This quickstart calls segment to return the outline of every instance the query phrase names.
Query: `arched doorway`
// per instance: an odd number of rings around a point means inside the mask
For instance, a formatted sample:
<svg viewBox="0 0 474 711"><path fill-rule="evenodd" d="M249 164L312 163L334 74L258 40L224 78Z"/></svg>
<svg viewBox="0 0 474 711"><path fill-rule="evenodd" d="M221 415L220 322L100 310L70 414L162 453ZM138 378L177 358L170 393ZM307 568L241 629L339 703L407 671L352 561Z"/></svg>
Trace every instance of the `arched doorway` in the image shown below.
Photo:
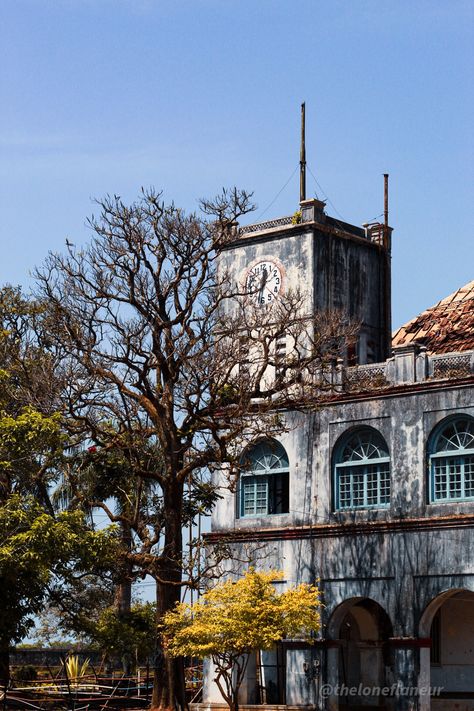
<svg viewBox="0 0 474 711"><path fill-rule="evenodd" d="M391 708L390 702L385 700L378 695L348 694L340 690L349 689L365 689L377 687L383 688L391 683L391 669L392 663L388 641L393 635L392 624L385 610L374 600L367 598L354 598L343 603L334 611L328 626L328 636L336 643L328 649L328 683L341 691L330 700L329 709L372 708Z"/></svg>
<svg viewBox="0 0 474 711"><path fill-rule="evenodd" d="M459 704L464 702L466 708L474 708L474 592L463 589L452 589L439 594L426 608L421 617L419 627L419 637L431 638L431 649L420 649L420 667L419 686L443 689L440 695L433 693L431 700L427 697L420 705L420 711L436 710L453 711L460 708Z"/></svg>

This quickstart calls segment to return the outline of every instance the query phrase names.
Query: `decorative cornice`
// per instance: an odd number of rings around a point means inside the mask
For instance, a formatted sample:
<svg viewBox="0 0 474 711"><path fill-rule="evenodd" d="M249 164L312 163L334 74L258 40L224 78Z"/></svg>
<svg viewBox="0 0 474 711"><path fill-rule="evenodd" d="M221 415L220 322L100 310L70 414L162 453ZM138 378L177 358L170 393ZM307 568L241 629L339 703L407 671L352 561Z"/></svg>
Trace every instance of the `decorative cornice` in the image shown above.
<svg viewBox="0 0 474 711"><path fill-rule="evenodd" d="M464 388L474 386L474 376L467 376L448 379L419 381L412 383L382 387L364 390L355 393L343 392L337 393L320 400L322 406L368 400L391 398L399 396L408 396L434 390L443 390L447 388Z"/></svg>
<svg viewBox="0 0 474 711"><path fill-rule="evenodd" d="M342 226L338 228L335 225L322 223L317 221L294 224L281 224L269 229L254 230L247 232L238 232L235 239L230 242L224 247L224 251L230 250L235 248L254 243L274 240L287 237L289 233L298 234L305 234L318 232L356 242L367 247L381 250L383 248L378 244L361 235L354 234Z"/></svg>
<svg viewBox="0 0 474 711"><path fill-rule="evenodd" d="M203 535L206 543L210 544L222 542L258 542L284 540L295 540L370 535L379 535L389 533L404 533L410 531L418 531L466 528L474 527L474 514L460 514L443 517L432 517L397 519L378 521L370 521L330 524L317 524L313 526L290 526L283 528L272 528L268 529L254 528L225 531L214 531Z"/></svg>

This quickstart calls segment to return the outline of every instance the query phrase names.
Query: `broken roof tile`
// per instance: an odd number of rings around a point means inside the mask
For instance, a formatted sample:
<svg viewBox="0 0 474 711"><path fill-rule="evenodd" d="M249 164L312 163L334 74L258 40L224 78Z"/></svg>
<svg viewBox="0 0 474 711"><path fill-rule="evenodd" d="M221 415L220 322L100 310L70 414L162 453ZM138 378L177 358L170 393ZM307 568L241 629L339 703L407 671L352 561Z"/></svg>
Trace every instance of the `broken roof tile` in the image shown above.
<svg viewBox="0 0 474 711"><path fill-rule="evenodd" d="M468 350L474 349L474 280L446 297L398 329L393 335L392 341L394 346L403 345L418 341L426 346L430 353L443 353Z"/></svg>

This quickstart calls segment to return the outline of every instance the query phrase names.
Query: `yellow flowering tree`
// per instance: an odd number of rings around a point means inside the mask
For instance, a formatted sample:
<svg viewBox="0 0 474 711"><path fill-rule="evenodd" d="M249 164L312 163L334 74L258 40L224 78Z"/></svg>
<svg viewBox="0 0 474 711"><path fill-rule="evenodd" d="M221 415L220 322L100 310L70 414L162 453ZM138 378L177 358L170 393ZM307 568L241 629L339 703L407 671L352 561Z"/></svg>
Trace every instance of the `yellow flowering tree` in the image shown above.
<svg viewBox="0 0 474 711"><path fill-rule="evenodd" d="M164 621L164 636L168 652L173 656L211 657L215 667L215 681L224 699L232 711L237 711L239 689L244 678L250 653L257 650L271 650L278 641L286 637L298 637L309 641L320 628L320 592L314 585L302 584L292 587L281 593L276 592L273 582L283 579L280 571L259 572L251 568L244 576L236 581L229 580L219 584L205 593L195 605L184 603L177 604L174 610L166 614Z"/></svg>

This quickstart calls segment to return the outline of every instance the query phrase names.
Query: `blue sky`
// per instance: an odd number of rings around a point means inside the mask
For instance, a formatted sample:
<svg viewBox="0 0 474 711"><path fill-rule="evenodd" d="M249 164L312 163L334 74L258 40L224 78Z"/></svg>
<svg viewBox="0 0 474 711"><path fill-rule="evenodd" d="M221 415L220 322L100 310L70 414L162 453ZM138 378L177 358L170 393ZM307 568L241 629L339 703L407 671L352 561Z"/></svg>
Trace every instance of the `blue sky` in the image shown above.
<svg viewBox="0 0 474 711"><path fill-rule="evenodd" d="M193 210L199 197L215 195L221 187L235 184L254 191L262 219L293 213L298 201L298 174L271 204L298 164L300 102L307 101L307 159L320 187L308 175L308 193L329 196L328 212L358 225L381 214L383 207L383 172L390 172L390 222L395 227L393 247L393 322L396 327L474 277L471 216L473 175L473 3L469 0L231 0L2 0L0 7L0 231L2 251L0 282L29 284L28 272L51 250L62 250L66 236L77 244L89 238L84 219L94 210L91 198L114 192L131 201L143 185L163 188L166 199Z"/></svg>

